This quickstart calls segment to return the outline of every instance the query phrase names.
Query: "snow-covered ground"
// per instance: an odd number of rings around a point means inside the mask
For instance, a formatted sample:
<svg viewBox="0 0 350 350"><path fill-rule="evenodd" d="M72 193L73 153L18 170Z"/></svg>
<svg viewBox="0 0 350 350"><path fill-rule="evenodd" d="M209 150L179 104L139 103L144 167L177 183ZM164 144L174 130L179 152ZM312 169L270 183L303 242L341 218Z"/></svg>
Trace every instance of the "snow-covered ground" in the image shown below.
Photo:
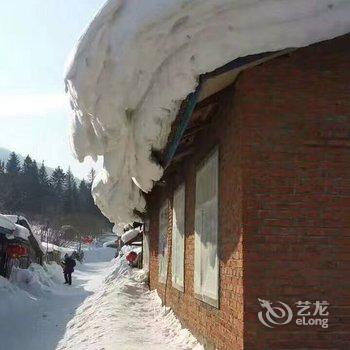
<svg viewBox="0 0 350 350"><path fill-rule="evenodd" d="M124 259L112 259L115 249L105 248L95 248L86 252L86 261L83 265L78 264L74 273L72 286L63 285L62 269L56 264L44 269L38 265L33 265L29 271L17 271L12 275L12 283L0 277L0 348L8 350L50 350L79 349L83 350L118 349L203 349L188 331L182 327L171 311L162 306L156 293L148 291L142 280L143 276L142 272L130 269Z"/></svg>

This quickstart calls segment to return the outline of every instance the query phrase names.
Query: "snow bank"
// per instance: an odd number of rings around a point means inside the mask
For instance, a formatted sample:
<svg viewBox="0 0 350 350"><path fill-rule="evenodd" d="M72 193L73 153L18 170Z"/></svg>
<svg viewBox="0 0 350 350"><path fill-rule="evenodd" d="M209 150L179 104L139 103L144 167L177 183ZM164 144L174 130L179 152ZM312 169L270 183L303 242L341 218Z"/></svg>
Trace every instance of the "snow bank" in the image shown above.
<svg viewBox="0 0 350 350"><path fill-rule="evenodd" d="M113 222L132 222L135 218L133 210L144 211L145 201L140 191L151 191L154 181L159 180L163 172L162 168L151 159L151 149L161 150L165 146L172 122L176 116L182 100L195 89L199 75L211 71L239 57L291 47L300 47L348 33L350 29L350 2L345 0L308 0L288 1L266 0L152 0L148 1L128 0L109 0L96 16L76 47L68 66L65 81L74 114L71 136L76 157L81 161L89 155L96 159L98 155L104 155L104 169L95 179L93 189L95 201L105 215Z"/></svg>
<svg viewBox="0 0 350 350"><path fill-rule="evenodd" d="M28 269L24 269L13 267L9 281L14 285L28 292L32 296L38 297L50 292L54 288L56 284L61 283L62 279L62 269L55 263L42 266L37 264L31 264Z"/></svg>
<svg viewBox="0 0 350 350"><path fill-rule="evenodd" d="M12 283L0 276L0 318L1 322L0 333L2 349L26 349L30 350L47 349L72 349L76 350L117 349L142 349L146 350L169 349L202 349L193 336L183 328L170 310L163 307L155 292L149 292L144 282L145 276L144 271L130 268L124 258L112 259L114 249L99 248L86 250L86 263L78 266L73 276L73 286L63 286L62 269L55 263L43 267L34 264L27 270L16 269L11 277Z"/></svg>
<svg viewBox="0 0 350 350"><path fill-rule="evenodd" d="M62 280L62 267L55 262L50 262L49 264L45 264L42 266L38 264L31 264L28 270L35 274L40 282L40 283L49 287L53 287L57 284L61 284Z"/></svg>
<svg viewBox="0 0 350 350"><path fill-rule="evenodd" d="M129 252L133 251L137 253L137 254L141 253L142 249L142 247L140 246L129 245L125 245L120 249L122 250L120 250L123 256L126 256Z"/></svg>
<svg viewBox="0 0 350 350"><path fill-rule="evenodd" d="M127 231L121 236L121 240L125 243L127 243L138 236L139 233L141 232L140 229L132 229Z"/></svg>
<svg viewBox="0 0 350 350"><path fill-rule="evenodd" d="M8 323L13 325L16 320L17 315L17 311L20 310L25 314L27 311L30 312L34 305L36 300L34 296L19 288L6 279L0 275L0 315L1 325L0 334L2 335L2 339L9 334L3 333L5 326L5 330Z"/></svg>
<svg viewBox="0 0 350 350"><path fill-rule="evenodd" d="M56 264L44 265L44 267L33 263L27 270L14 267L9 280L6 279L0 276L0 320L6 320L5 329L9 325L18 323L18 314L25 315L30 315L36 307L38 298L39 298L48 293L51 293L57 287L57 283L62 285L62 270L60 267L60 277L58 274L58 270L59 266ZM0 332L4 336L9 334Z"/></svg>
<svg viewBox="0 0 350 350"><path fill-rule="evenodd" d="M85 300L83 304L78 308L74 317L67 325L66 333L58 345L57 350L70 349L78 350L115 349L141 349L157 350L172 349L176 350L187 349L203 349L188 330L182 328L180 323L168 308L162 307L160 299L155 292L149 292L143 281L143 273L139 270L131 270L124 258L117 258L114 262L109 272L99 290Z"/></svg>

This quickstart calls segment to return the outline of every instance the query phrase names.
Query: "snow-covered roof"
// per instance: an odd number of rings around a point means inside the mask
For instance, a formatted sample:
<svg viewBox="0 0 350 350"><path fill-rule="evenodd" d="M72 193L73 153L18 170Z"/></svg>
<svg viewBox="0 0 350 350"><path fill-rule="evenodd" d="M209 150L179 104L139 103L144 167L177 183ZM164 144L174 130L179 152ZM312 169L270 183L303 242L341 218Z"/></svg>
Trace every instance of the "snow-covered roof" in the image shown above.
<svg viewBox="0 0 350 350"><path fill-rule="evenodd" d="M164 170L152 160L151 150L161 150L165 147L171 126L179 110L181 103L197 86L199 76L214 70L239 57L265 52L304 46L348 33L350 29L350 1L338 0L300 0L296 1L260 0L202 0L198 1L172 0L109 0L93 20L75 49L67 69L65 82L74 113L71 139L75 154L80 161L89 155L95 158L99 155L104 155L104 169L95 179L93 189L95 201L105 215L114 223L135 221L134 208L141 212L145 210L145 201L141 191L147 192L151 190L155 181L161 178Z"/></svg>
<svg viewBox="0 0 350 350"><path fill-rule="evenodd" d="M135 228L137 229L131 229L125 232L121 237L121 239L125 244L131 241L137 237L140 233L141 232L139 228Z"/></svg>
<svg viewBox="0 0 350 350"><path fill-rule="evenodd" d="M28 229L20 225L16 224L15 223L15 227L14 234L13 232L14 237L20 238L26 240L28 240L28 238L30 235L30 233Z"/></svg>
<svg viewBox="0 0 350 350"><path fill-rule="evenodd" d="M41 242L41 250L42 248L43 252L48 253L55 251L57 251L61 253L61 254L66 253L70 254L74 252L75 248L71 247L67 247L59 246L56 245L51 243Z"/></svg>
<svg viewBox="0 0 350 350"><path fill-rule="evenodd" d="M14 224L16 224L18 222L19 218L19 216L17 215L11 215L5 214L7 215L2 215L5 217Z"/></svg>
<svg viewBox="0 0 350 350"><path fill-rule="evenodd" d="M103 247L116 246L117 242L116 244L116 240L111 240L113 241L108 241L103 243Z"/></svg>
<svg viewBox="0 0 350 350"><path fill-rule="evenodd" d="M4 229L5 230L0 230L0 233L9 233L14 231L15 230L15 226L13 222L9 220L6 216L0 214L0 227Z"/></svg>

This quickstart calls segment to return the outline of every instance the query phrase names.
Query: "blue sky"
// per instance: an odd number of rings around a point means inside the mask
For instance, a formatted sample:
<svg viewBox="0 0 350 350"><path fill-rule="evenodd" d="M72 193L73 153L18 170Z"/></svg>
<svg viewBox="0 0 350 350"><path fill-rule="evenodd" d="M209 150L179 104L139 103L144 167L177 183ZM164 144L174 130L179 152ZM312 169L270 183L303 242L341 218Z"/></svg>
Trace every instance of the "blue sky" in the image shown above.
<svg viewBox="0 0 350 350"><path fill-rule="evenodd" d="M72 48L79 38L81 34L99 8L104 4L105 0L13 0L0 2L0 122L1 128L0 147L4 147L25 155L29 154L39 161L44 160L46 165L53 167L59 165L65 169L70 166L74 174L79 177L85 177L89 169L94 163L90 160L81 165L71 154L68 138L69 122L71 114L64 92L63 78L65 62Z"/></svg>

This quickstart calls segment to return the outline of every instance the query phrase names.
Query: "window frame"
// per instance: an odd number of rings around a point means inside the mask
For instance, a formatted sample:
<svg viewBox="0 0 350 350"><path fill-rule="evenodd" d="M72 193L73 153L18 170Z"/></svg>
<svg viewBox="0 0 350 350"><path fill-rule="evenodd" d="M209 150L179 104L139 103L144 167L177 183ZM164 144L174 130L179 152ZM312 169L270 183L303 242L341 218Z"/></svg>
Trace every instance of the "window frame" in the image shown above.
<svg viewBox="0 0 350 350"><path fill-rule="evenodd" d="M168 200L165 200L161 206L160 206L158 214L158 282L163 284L167 284L168 272L169 249L168 235L169 221L169 205ZM164 222L165 235L164 233L165 239L165 244L166 254L161 254L160 252L161 244L161 236L163 236L162 232L160 231L164 228L161 227L161 219L163 210L165 211L166 215L166 225ZM165 260L165 272L164 277L161 273L161 261L160 256L162 255Z"/></svg>
<svg viewBox="0 0 350 350"><path fill-rule="evenodd" d="M194 223L194 281L194 294L195 298L207 304L219 309L220 307L220 258L219 254L220 248L220 228L219 221L220 213L219 215L220 199L219 193L220 177L220 156L219 147L215 146L211 151L209 151L196 168L195 181L195 204L194 216L195 214ZM202 284L200 285L201 289L201 294L196 291L197 287L196 282L196 240L197 233L196 224L197 197L197 185L198 187L197 178L198 174L204 167L214 155L217 159L216 179L217 185L216 201L217 221L216 226L217 230L216 239L216 249L217 271L216 277L217 289L217 299L213 298L205 294L202 289Z"/></svg>
<svg viewBox="0 0 350 350"><path fill-rule="evenodd" d="M186 184L182 182L176 189L173 194L172 218L172 262L171 266L172 270L172 286L178 290L184 293L185 283L185 248L186 226ZM175 247L175 241L177 236L175 232L175 196L181 191L183 191L183 197L182 201L183 205L181 209L183 214L183 218L182 229L183 229L182 236L182 274L181 278L182 280L182 284L177 281L175 277L175 270L174 266L175 262L175 254L177 258ZM180 235L182 234L178 229Z"/></svg>

